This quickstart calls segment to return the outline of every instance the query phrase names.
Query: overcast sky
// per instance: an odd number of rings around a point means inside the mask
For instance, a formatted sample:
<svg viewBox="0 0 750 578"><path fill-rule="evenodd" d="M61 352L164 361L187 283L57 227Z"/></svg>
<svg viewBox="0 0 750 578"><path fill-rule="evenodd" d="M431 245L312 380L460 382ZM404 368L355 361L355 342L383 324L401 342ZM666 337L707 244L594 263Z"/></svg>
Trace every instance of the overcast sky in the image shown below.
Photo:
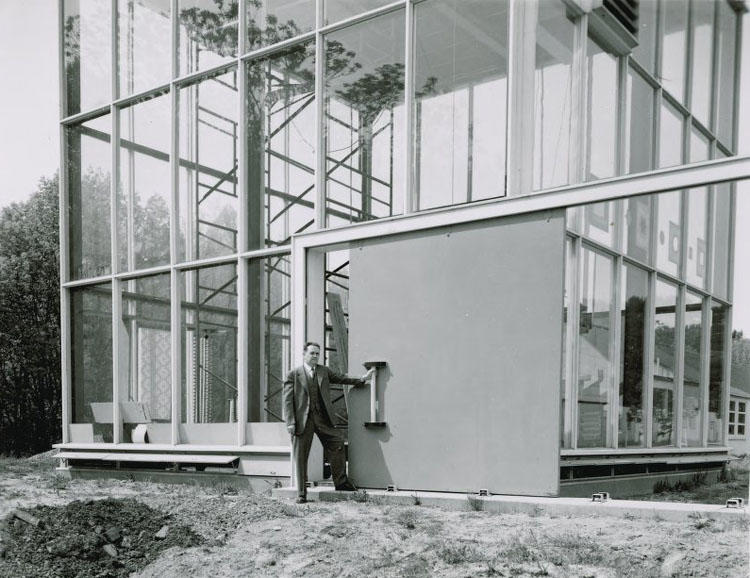
<svg viewBox="0 0 750 578"><path fill-rule="evenodd" d="M57 32L57 0L0 0L0 69L4 75L0 95L0 208L13 202L26 200L35 189L40 178L53 175L59 164L59 106ZM736 252L734 325L750 335L750 227L743 227L740 223L750 223L750 183L741 188L738 206L738 232ZM739 122L739 154L750 154L750 15L746 14L743 22L744 34L742 68L741 112Z"/></svg>

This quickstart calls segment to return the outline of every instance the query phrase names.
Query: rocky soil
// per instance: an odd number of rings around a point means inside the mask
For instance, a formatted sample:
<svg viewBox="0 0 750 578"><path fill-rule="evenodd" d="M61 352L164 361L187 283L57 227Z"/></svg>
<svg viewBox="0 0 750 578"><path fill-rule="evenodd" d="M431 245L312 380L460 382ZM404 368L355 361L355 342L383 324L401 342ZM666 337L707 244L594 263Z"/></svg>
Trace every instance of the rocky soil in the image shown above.
<svg viewBox="0 0 750 578"><path fill-rule="evenodd" d="M478 511L446 511L421 505L416 495L411 506L389 506L366 494L357 494L357 501L297 505L273 499L267 494L238 492L221 483L211 487L158 484L125 480L69 481L55 475L50 460L0 460L0 517L9 520L0 542L6 556L0 559L0 576L18 578L56 576L133 576L138 578L252 576L450 576L560 576L615 577L678 576L735 577L748 575L749 517L717 521L696 517L680 523L657 519L649 520L514 514L494 514ZM39 525L8 515L15 511L30 514L40 521ZM167 527L165 538L156 536Z"/></svg>

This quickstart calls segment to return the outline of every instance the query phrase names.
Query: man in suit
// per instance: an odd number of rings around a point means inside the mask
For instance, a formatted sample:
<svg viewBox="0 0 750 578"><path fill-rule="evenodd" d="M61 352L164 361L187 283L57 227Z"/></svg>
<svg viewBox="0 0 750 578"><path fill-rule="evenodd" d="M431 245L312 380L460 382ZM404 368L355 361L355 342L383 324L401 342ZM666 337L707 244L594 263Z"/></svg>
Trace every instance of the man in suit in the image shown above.
<svg viewBox="0 0 750 578"><path fill-rule="evenodd" d="M283 411L287 430L292 437L292 442L298 494L297 503L306 503L307 464L314 434L318 436L323 446L327 451L333 479L336 490L355 491L355 487L348 479L346 473L346 462L343 436L334 426L330 387L330 383L347 384L357 386L365 384L375 370L372 368L359 379L336 373L323 365L319 365L320 346L313 342L307 342L304 347L303 365L292 370L286 378L283 388Z"/></svg>

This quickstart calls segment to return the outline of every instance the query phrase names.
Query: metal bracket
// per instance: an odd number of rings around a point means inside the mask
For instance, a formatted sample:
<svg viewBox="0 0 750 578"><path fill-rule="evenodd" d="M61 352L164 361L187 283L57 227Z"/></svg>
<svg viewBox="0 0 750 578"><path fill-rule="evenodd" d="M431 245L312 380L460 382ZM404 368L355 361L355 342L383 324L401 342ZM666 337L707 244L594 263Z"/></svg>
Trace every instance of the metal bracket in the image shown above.
<svg viewBox="0 0 750 578"><path fill-rule="evenodd" d="M479 489L478 494L481 497L489 497L490 493L489 493L488 489Z"/></svg>
<svg viewBox="0 0 750 578"><path fill-rule="evenodd" d="M600 492L592 494L592 502L605 502L609 500L609 493L607 492Z"/></svg>
<svg viewBox="0 0 750 578"><path fill-rule="evenodd" d="M366 369L376 368L370 379L370 420L363 425L368 428L381 428L386 426L386 422L379 420L379 406L377 396L377 377L378 369L383 368L387 366L387 362L383 361L365 361L363 364Z"/></svg>
<svg viewBox="0 0 750 578"><path fill-rule="evenodd" d="M397 491L397 489L396 485L392 484L390 484L386 486L386 491L389 492L393 492Z"/></svg>

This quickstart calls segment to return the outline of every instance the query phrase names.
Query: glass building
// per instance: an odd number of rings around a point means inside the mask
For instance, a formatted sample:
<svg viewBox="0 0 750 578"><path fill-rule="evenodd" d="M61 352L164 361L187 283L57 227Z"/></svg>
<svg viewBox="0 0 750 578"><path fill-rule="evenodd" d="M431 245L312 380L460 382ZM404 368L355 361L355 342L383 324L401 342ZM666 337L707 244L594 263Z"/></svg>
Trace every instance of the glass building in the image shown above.
<svg viewBox="0 0 750 578"><path fill-rule="evenodd" d="M576 493L588 483L714 469L727 460L735 194L735 182L750 177L750 161L736 156L742 2L719 0L589 2L568 0L60 0L61 134L61 287L64 405L62 454L71 463L165 463L236 468L239 474L289 483L289 442L282 421L281 386L308 338L323 343L328 366L358 374L360 344L354 327L377 327L355 300L378 281L357 252L395 240L416 248L426 236L520 224L515 242L497 254L471 242L457 254L437 243L420 260L470 263L462 298L440 300L441 269L413 277L367 298L411 305L422 319L453 311L467 317L479 364L522 363L480 348L488 318L466 306L508 252L524 254L531 264L552 255L561 280L542 295L560 311L548 324L521 327L517 347L550 359L554 376L539 383L544 400L518 399L515 411L527 421L512 457L520 467L534 448L523 445L541 431L554 473L542 488L492 479L489 488L498 493ZM555 253L536 246L523 218L562 215ZM360 441L356 396L342 389L333 396L353 448ZM429 342L409 335L416 323L380 335L383 341L399 341L422 364ZM457 427L455 435L470 438L495 426L466 409L467 430ZM413 488L465 491L472 483L450 478L432 488L413 480ZM456 357L448 332L430 352L439 358ZM510 297L537 288L531 275L515 278ZM472 398L473 379L451 380L454 395ZM492 314L492 333L502 332L508 320L500 310ZM397 439L396 393L385 405ZM478 295L476 303L504 301L506 294ZM480 394L518 385L484 384ZM397 388L397 366L387 376ZM548 337L556 347L539 350ZM378 261L385 276L390 262Z"/></svg>

